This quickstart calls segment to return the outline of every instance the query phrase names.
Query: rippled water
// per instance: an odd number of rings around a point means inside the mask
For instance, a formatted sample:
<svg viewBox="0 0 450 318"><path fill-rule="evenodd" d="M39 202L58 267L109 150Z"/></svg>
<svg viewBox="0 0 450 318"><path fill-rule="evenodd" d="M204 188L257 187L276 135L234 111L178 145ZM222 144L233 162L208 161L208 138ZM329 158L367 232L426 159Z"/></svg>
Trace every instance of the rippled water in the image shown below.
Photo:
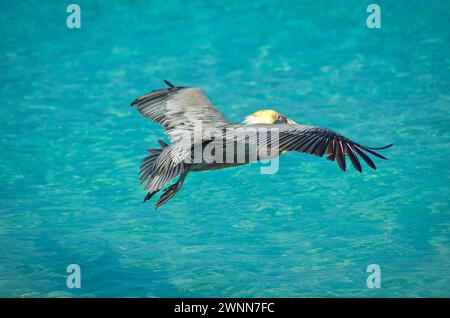
<svg viewBox="0 0 450 318"><path fill-rule="evenodd" d="M359 1L219 1L207 5L202 1L83 1L78 1L82 11L82 29L72 31L65 26L67 1L21 1L0 3L0 135L0 296L46 297L51 296L193 296L365 296L449 296L450 227L449 180L450 29L448 1L378 1L382 9L382 29L373 30L366 28L366 3ZM157 146L157 139L166 139L161 128L142 117L128 104L139 95L160 86L165 78L179 85L200 86L229 119L238 122L257 109L274 108L300 123L326 126L371 147L393 142L396 146L382 153L390 160L377 160L378 171L341 172L336 165L304 154L292 153L281 157L280 172L274 175L260 175L260 164L212 172L192 173L176 197L155 213L152 203L142 204L145 191L138 185L138 167L148 148ZM366 266L373 263L381 266L383 284L379 290L366 288ZM66 288L66 265L78 263L82 270L82 289Z"/></svg>

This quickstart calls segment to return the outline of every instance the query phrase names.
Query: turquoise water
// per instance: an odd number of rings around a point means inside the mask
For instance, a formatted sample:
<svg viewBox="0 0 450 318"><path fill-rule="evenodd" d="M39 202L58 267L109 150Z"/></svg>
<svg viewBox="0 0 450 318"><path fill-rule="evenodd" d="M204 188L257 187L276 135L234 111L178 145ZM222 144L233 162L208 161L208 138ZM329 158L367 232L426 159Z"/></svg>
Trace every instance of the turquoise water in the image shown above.
<svg viewBox="0 0 450 318"><path fill-rule="evenodd" d="M20 1L0 3L0 147L0 296L12 297L91 296L187 297L238 296L286 297L315 296L381 297L450 296L450 190L449 186L450 44L449 1L378 1L382 10L382 29L375 30L365 27L367 1L215 1L207 5L201 1L83 1L77 1L82 11L82 29L72 30L65 26L67 1ZM157 146L157 140L166 138L161 128L142 117L128 104L136 97L152 89L161 87L163 78L180 85L200 86L230 120L238 122L258 109L274 108L300 123L326 126L368 146L381 146L393 142L396 146L383 152L389 161L376 160L379 170L342 173L334 163L296 152L282 157L278 174L261 176L259 164L211 172L190 174L180 193L155 213L154 202L141 204L146 192L138 185L138 167L148 148ZM81 289L66 288L66 265L79 263L82 273ZM374 263L381 267L381 289L366 288L366 266Z"/></svg>

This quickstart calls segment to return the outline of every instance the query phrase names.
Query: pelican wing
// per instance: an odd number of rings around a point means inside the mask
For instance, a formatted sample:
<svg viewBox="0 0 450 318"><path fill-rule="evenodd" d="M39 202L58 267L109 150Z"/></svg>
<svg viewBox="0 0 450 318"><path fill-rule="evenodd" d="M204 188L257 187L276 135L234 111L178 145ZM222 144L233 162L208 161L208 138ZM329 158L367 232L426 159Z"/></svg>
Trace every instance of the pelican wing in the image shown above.
<svg viewBox="0 0 450 318"><path fill-rule="evenodd" d="M161 125L165 128L167 134L172 142L176 141L188 133L193 133L195 121L201 121L203 129L214 127L219 127L231 124L209 100L201 89L185 87L175 87L166 81L170 88L155 90L136 99L131 104L131 106L136 106L140 113L145 117Z"/></svg>
<svg viewBox="0 0 450 318"><path fill-rule="evenodd" d="M278 147L279 152L290 151L294 151L311 154L320 157L328 154L327 160L336 161L339 167L344 171L346 170L346 156L348 156L355 169L360 172L362 171L361 165L359 157L369 166L376 171L376 166L368 154L386 160L386 158L375 151L390 148L392 144L379 148L367 147L355 142L344 136L327 128L313 126L286 124L277 124L271 125L255 124L257 125L241 126L234 135L236 141L250 135L249 130L258 130L257 138L247 138L246 143L256 143L258 147ZM261 135L261 128L271 132Z"/></svg>

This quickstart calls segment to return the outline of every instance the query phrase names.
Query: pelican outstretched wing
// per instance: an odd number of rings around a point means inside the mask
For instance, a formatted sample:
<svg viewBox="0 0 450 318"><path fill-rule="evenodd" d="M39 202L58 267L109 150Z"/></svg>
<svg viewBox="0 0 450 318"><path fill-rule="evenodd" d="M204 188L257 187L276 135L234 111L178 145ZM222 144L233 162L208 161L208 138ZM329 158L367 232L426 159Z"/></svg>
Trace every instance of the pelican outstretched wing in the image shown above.
<svg viewBox="0 0 450 318"><path fill-rule="evenodd" d="M201 89L186 87L176 87L166 81L165 82L169 87L166 89L161 89L155 90L136 99L131 104L131 106L136 106L140 113L145 117L163 126L172 143L188 133L192 133L194 128L194 121L201 121L203 129L214 127L219 127L231 124L209 100Z"/></svg>
<svg viewBox="0 0 450 318"><path fill-rule="evenodd" d="M256 124L257 125L240 126L232 136L237 141L245 139L247 143L251 143L255 144L259 147L268 147L276 145L280 152L289 151L294 151L312 154L319 157L328 154L327 160L336 161L339 167L344 171L346 170L346 156L348 156L355 169L360 172L362 171L361 164L358 157L363 159L365 163L376 171L376 166L368 154L386 160L388 159L374 151L390 148L392 144L382 147L376 148L364 146L351 140L344 136L327 128L314 126L286 124L276 124L272 125ZM248 138L255 130L258 131L257 138ZM264 133L264 138L261 137L261 128L274 133ZM230 133L226 139L230 140Z"/></svg>

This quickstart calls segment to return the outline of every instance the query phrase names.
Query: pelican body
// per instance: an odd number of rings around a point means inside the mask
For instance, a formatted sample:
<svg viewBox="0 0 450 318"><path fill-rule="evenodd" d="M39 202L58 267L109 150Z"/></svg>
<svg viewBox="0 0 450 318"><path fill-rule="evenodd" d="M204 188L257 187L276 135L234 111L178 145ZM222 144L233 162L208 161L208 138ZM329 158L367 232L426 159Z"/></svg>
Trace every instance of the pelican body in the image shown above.
<svg viewBox="0 0 450 318"><path fill-rule="evenodd" d="M274 110L260 110L246 117L243 124L234 124L227 120L222 114L209 100L201 89L188 87L176 87L168 81L164 81L169 88L155 90L136 99L131 103L145 117L163 126L170 140L170 144L158 140L161 148L148 150L151 154L144 158L140 171L140 179L148 193L144 198L144 202L148 200L176 177L180 177L177 182L166 188L154 207L159 207L172 198L181 188L189 172L213 170L237 166L264 159L271 159L289 151L308 153L320 157L326 154L329 161L336 161L341 170L346 171L346 157L348 157L354 168L361 173L362 169L359 157L372 169L377 169L369 154L382 159L387 158L374 151L389 148L392 144L376 148L361 145L327 128L315 126L301 125Z"/></svg>

